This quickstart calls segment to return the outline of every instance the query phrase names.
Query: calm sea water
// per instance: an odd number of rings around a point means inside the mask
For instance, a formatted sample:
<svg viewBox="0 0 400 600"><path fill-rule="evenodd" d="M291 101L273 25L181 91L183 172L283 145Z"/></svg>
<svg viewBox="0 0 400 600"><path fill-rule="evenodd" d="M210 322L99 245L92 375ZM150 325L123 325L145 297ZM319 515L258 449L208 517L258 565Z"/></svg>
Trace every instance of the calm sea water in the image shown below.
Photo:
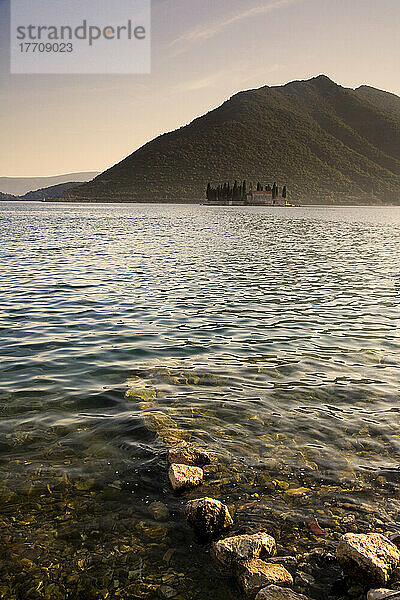
<svg viewBox="0 0 400 600"><path fill-rule="evenodd" d="M210 495L228 503L235 514L234 532L254 531L264 527L277 537L280 554L302 553L316 547L331 550L345 531L395 531L399 517L400 402L399 393L400 208L279 208L142 205L76 205L6 202L0 203L1 234L0 325L0 515L2 526L0 598L13 599L153 598L170 593L178 600L237 599L235 583L215 568L207 546L200 546L180 514L187 498ZM203 487L179 497L172 494L167 477L165 436L171 432L211 449L214 458ZM166 520L156 521L150 504L162 501L170 512ZM314 598L326 597L312 582L306 591Z"/></svg>

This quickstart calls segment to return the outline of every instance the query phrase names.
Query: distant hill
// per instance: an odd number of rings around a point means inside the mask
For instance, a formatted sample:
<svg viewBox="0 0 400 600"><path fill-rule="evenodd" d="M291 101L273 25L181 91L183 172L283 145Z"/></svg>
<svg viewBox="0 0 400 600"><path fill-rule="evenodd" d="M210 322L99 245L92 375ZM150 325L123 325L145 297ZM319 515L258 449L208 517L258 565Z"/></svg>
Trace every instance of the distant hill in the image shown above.
<svg viewBox="0 0 400 600"><path fill-rule="evenodd" d="M79 172L81 173L76 173L47 177L28 177L30 178L19 177L15 178L11 177L0 177L0 189L4 193L8 193L17 196L23 195L30 191L69 182L86 182L94 178L99 173L95 172Z"/></svg>
<svg viewBox="0 0 400 600"><path fill-rule="evenodd" d="M22 200L42 200L46 199L59 198L63 196L67 191L76 187L82 185L82 182L66 182L68 183L63 183L29 192L22 196L17 199Z"/></svg>
<svg viewBox="0 0 400 600"><path fill-rule="evenodd" d="M0 192L0 201L3 200L3 201L8 200L17 200L18 198L10 194Z"/></svg>
<svg viewBox="0 0 400 600"><path fill-rule="evenodd" d="M115 201L203 202L205 189L208 181L214 184L235 179L266 183L277 182L288 186L289 198L310 203L324 201L335 203L400 203L400 97L366 86L353 90L339 85L322 75L306 81L295 81L283 86L265 87L236 94L222 105L184 127L156 138L90 182L68 192L68 199L76 201Z"/></svg>

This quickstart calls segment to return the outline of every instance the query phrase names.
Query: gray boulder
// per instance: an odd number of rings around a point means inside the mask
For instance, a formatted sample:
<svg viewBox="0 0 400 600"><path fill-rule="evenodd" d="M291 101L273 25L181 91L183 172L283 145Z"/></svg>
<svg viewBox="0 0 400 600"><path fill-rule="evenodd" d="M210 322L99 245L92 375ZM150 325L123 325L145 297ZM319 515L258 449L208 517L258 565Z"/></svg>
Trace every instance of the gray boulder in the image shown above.
<svg viewBox="0 0 400 600"><path fill-rule="evenodd" d="M379 585L386 584L393 572L400 563L400 552L396 546L386 537L378 533L364 534L358 534L348 533L343 536L338 545L336 553L337 558L344 572L350 575L355 579L363 583L368 583L372 585Z"/></svg>
<svg viewBox="0 0 400 600"><path fill-rule="evenodd" d="M252 535L240 535L226 538L213 543L213 551L217 560L225 566L229 567L241 560L256 558L270 557L276 554L276 544L274 538L264 532L260 532Z"/></svg>

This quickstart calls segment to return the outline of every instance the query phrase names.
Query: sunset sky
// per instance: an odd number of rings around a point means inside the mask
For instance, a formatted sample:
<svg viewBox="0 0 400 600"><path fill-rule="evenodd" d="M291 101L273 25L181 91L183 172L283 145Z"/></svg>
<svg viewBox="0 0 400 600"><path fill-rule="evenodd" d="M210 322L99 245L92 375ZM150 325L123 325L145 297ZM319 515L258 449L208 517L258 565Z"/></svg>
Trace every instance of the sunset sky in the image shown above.
<svg viewBox="0 0 400 600"><path fill-rule="evenodd" d="M201 114L216 107L235 92L264 85L278 85L296 79L303 79L324 73L343 86L356 87L365 83L400 95L400 0L152 0L152 75L9 75L9 0L0 0L0 122L2 137L0 153L0 176L44 176L79 171L101 171L115 163L158 134L182 126Z"/></svg>

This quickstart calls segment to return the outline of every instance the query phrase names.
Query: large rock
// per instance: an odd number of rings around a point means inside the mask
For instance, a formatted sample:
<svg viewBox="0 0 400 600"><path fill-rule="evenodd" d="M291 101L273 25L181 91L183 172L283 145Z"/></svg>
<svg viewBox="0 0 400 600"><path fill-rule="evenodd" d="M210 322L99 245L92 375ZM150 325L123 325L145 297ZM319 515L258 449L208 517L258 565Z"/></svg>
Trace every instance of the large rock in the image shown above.
<svg viewBox="0 0 400 600"><path fill-rule="evenodd" d="M263 532L250 535L240 535L226 538L213 543L213 549L215 557L225 566L229 567L238 561L253 558L260 558L274 556L276 553L276 544L274 538Z"/></svg>
<svg viewBox="0 0 400 600"><path fill-rule="evenodd" d="M254 598L260 590L272 584L280 586L287 586L293 584L293 579L290 573L282 566L277 564L267 563L259 559L250 559L239 563L237 569L237 576L238 582L244 593L249 598Z"/></svg>
<svg viewBox="0 0 400 600"><path fill-rule="evenodd" d="M397 547L384 536L378 533L366 534L358 534L348 533L343 536L338 545L336 553L337 558L344 572L363 583L368 583L372 585L381 585L387 583L392 573L400 562L400 552Z"/></svg>
<svg viewBox="0 0 400 600"><path fill-rule="evenodd" d="M271 585L262 589L256 596L256 600L309 600L305 595L297 593L293 591L286 588L279 587L275 585Z"/></svg>
<svg viewBox="0 0 400 600"><path fill-rule="evenodd" d="M183 464L201 467L210 463L210 457L206 451L191 444L185 442L172 447L168 451L168 459L170 464Z"/></svg>
<svg viewBox="0 0 400 600"><path fill-rule="evenodd" d="M200 537L207 538L215 537L219 535L231 526L233 522L227 506L215 499L209 498L202 498L194 500L188 502L185 509L185 514L188 521L196 530Z"/></svg>
<svg viewBox="0 0 400 600"><path fill-rule="evenodd" d="M181 491L193 488L201 484L203 480L203 471L201 468L197 467L180 464L174 464L170 466L169 473L169 478L172 486L175 491Z"/></svg>

